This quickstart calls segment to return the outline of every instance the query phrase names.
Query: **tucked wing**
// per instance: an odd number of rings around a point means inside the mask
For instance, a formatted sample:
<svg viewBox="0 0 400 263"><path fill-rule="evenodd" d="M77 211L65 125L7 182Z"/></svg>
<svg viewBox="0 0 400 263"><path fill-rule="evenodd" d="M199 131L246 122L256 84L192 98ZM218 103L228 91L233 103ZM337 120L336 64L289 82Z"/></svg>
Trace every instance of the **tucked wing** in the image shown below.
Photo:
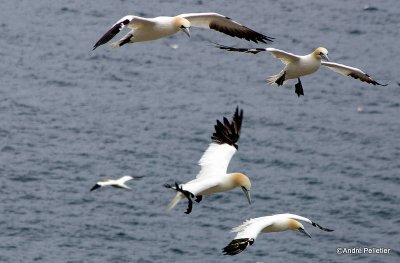
<svg viewBox="0 0 400 263"><path fill-rule="evenodd" d="M178 15L178 17L183 17L190 21L191 25L194 27L209 28L231 36L236 37L257 43L260 42L265 43L272 42L274 38L266 36L251 29L223 15L216 13L190 13Z"/></svg>
<svg viewBox="0 0 400 263"><path fill-rule="evenodd" d="M233 155L234 155L238 148L237 142L238 142L240 135L241 126L243 117L243 110L239 110L238 106L230 123L224 116L222 123L218 119L215 127L215 131L211 138L212 142L207 149L199 161L199 165L201 166L201 169L197 176L197 178L226 174L229 163Z"/></svg>
<svg viewBox="0 0 400 263"><path fill-rule="evenodd" d="M232 232L236 232L238 233L234 239L225 247L223 249L223 253L226 255L235 255L240 253L249 246L253 244L259 233L265 228L273 224L273 220L269 217L261 217L248 220L241 225L232 229Z"/></svg>
<svg viewBox="0 0 400 263"><path fill-rule="evenodd" d="M357 68L352 67L337 63L322 61L321 60L321 65L325 66L334 71L343 75L353 77L351 78L359 79L360 81L375 85L385 86L388 84L381 84L376 81L373 79L367 74L361 70Z"/></svg>
<svg viewBox="0 0 400 263"><path fill-rule="evenodd" d="M126 26L132 29L135 29L142 26L142 25L149 24L154 24L148 19L136 16L129 15L120 19L99 39L93 47L93 51L94 50L98 47L108 42L116 35Z"/></svg>

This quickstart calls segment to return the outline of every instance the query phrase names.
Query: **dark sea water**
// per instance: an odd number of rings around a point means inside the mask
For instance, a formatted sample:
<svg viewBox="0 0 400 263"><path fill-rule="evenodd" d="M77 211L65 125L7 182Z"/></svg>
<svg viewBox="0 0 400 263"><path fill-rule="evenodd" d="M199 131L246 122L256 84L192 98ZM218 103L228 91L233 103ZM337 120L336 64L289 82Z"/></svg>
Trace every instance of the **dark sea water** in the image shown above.
<svg viewBox="0 0 400 263"><path fill-rule="evenodd" d="M39 1L3 1L0 5L0 66L1 78L0 101L0 262L400 262L400 175L400 58L399 54L400 4L399 0L375 1L320 1L316 0L260 1ZM222 13L258 31L277 38L271 46L299 54L307 54L320 45L328 48L330 60L363 69L380 83L389 83L388 87L372 86L324 69L313 75L302 78L305 97L298 98L294 93L294 81L279 88L267 86L265 78L279 72L283 65L268 54L255 55L225 52L214 48L209 41L244 47L264 47L207 30L193 28L190 40L182 33L168 38L111 49L107 44L91 52L93 45L112 23L127 14L151 16L210 11ZM216 118L232 115L237 104L245 110L239 150L232 160L228 171L243 171L251 177L253 203L250 207L239 189L205 198L189 215L184 214L186 204L182 203L169 213L165 208L175 193L163 187L163 183L185 182L194 178L198 171L197 162L208 145ZM329 234L305 224L313 239L291 232L260 235L254 245L235 257L224 256L220 251L236 235L229 230L249 218L287 212L300 214L336 231ZM142 180L130 181L131 192L111 188L88 192L101 177L118 178L125 174L145 176ZM337 247L382 247L391 249L390 255L336 254Z"/></svg>

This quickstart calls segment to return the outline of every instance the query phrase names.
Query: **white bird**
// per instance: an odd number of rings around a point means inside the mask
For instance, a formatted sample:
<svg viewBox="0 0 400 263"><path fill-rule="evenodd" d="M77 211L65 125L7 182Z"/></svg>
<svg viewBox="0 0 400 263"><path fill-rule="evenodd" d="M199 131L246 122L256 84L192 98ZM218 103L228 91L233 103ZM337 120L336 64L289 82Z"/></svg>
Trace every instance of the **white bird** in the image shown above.
<svg viewBox="0 0 400 263"><path fill-rule="evenodd" d="M374 80L367 74L360 69L332 62L325 62L329 60L328 55L328 50L323 47L319 47L309 54L302 56L297 55L281 50L273 48L237 48L216 44L219 48L224 50L242 52L256 54L260 52L266 51L270 52L272 56L280 60L286 67L279 73L268 78L269 85L276 85L281 86L289 80L298 78L298 82L295 86L295 93L299 96L304 94L301 82L300 77L314 73L319 69L321 65L343 75L352 77L361 81L375 85L386 86L387 84L383 85Z"/></svg>
<svg viewBox="0 0 400 263"><path fill-rule="evenodd" d="M282 231L291 230L299 232L311 238L310 234L306 231L303 225L298 221L302 221L311 224L316 227L324 231L330 232L334 230L325 228L307 218L298 215L292 214L276 214L276 215L260 217L252 219L247 220L241 225L232 229L232 232L236 232L238 233L234 239L222 250L225 255L234 255L238 254L248 247L248 246L253 244L259 233L282 232Z"/></svg>
<svg viewBox="0 0 400 263"><path fill-rule="evenodd" d="M136 177L128 176L124 176L116 180L114 179L105 179L98 182L89 190L92 191L93 191L101 187L108 186L112 186L117 188L132 189L125 184L126 182L135 178L142 178L138 176Z"/></svg>
<svg viewBox="0 0 400 263"><path fill-rule="evenodd" d="M250 194L251 184L250 180L245 174L239 173L227 173L227 169L230 161L238 148L237 144L240 134L243 115L243 111L237 107L231 123L224 117L221 123L218 119L215 127L215 131L211 137L212 142L204 153L199 161L201 168L195 179L184 184L175 183L175 186L166 184L166 188L172 188L178 192L169 205L169 209L173 208L180 200L186 197L189 203L187 211L185 213L189 214L192 210L193 198L196 197L195 201L200 203L203 195L210 195L215 193L228 191L237 187L241 187L250 205L251 202Z"/></svg>
<svg viewBox="0 0 400 263"><path fill-rule="evenodd" d="M129 43L148 41L154 40L172 35L182 30L190 38L190 33L189 29L192 27L209 28L234 37L243 38L249 41L260 42L265 43L269 41L271 42L273 38L259 33L227 17L217 13L189 13L178 15L173 17L163 16L152 18L146 18L137 16L129 15L126 16L117 21L100 39L94 46L93 50L109 41L125 27L132 29L124 37L117 42L113 43L111 47L119 47Z"/></svg>

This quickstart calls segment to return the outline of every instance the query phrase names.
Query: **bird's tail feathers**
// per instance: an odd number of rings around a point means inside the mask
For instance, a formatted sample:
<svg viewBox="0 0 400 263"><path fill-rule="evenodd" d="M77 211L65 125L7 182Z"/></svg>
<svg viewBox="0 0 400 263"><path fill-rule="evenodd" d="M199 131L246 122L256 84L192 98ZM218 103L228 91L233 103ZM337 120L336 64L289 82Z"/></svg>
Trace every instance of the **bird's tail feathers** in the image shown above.
<svg viewBox="0 0 400 263"><path fill-rule="evenodd" d="M281 71L281 72L275 75L270 76L267 80L268 84L274 86L278 86L277 80L283 76L284 72L285 71ZM282 84L286 83L287 81L288 80L284 80Z"/></svg>
<svg viewBox="0 0 400 263"><path fill-rule="evenodd" d="M116 48L120 47L120 44L118 40L117 42L113 42L111 45L112 48Z"/></svg>
<svg viewBox="0 0 400 263"><path fill-rule="evenodd" d="M168 210L170 210L176 206L179 202L179 201L183 199L184 197L182 193L178 192L174 198L172 199L168 205Z"/></svg>

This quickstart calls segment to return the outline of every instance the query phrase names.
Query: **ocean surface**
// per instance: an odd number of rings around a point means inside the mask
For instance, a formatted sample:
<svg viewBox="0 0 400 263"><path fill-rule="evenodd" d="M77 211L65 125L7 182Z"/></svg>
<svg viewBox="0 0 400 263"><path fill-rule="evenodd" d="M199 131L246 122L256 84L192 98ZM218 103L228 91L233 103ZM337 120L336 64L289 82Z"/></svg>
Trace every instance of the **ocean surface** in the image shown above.
<svg viewBox="0 0 400 263"><path fill-rule="evenodd" d="M0 67L1 77L0 100L0 262L329 262L400 262L400 58L399 54L400 4L399 0L367 1L321 1L317 0L257 1L83 1L5 0L0 5ZM151 17L190 12L218 12L276 39L270 46L298 54L308 54L320 45L326 47L332 61L363 69L379 82L390 84L385 87L369 85L323 68L315 74L301 78L306 96L298 98L294 92L294 80L278 88L267 85L265 79L281 70L284 65L265 52L256 55L227 52L214 48L212 42L241 47L266 47L208 30L192 28L190 40L183 32L157 41L128 45L114 50L106 44L91 52L93 45L117 19L129 14ZM204 198L189 215L184 214L187 202L182 202L169 213L165 207L176 193L163 187L164 183L185 182L194 178L199 170L197 163L209 143L216 119L231 117L238 104L245 112L238 152L232 160L228 170L244 172L251 178L253 204L249 206L240 189ZM229 230L249 218L288 212L301 215L336 231L329 233L305 224L312 239L290 232L260 235L253 245L235 257L224 256L221 251L236 235ZM129 182L132 191L109 188L88 192L100 178L118 178L124 175L145 176ZM390 254L337 254L337 248L360 248L391 248Z"/></svg>

